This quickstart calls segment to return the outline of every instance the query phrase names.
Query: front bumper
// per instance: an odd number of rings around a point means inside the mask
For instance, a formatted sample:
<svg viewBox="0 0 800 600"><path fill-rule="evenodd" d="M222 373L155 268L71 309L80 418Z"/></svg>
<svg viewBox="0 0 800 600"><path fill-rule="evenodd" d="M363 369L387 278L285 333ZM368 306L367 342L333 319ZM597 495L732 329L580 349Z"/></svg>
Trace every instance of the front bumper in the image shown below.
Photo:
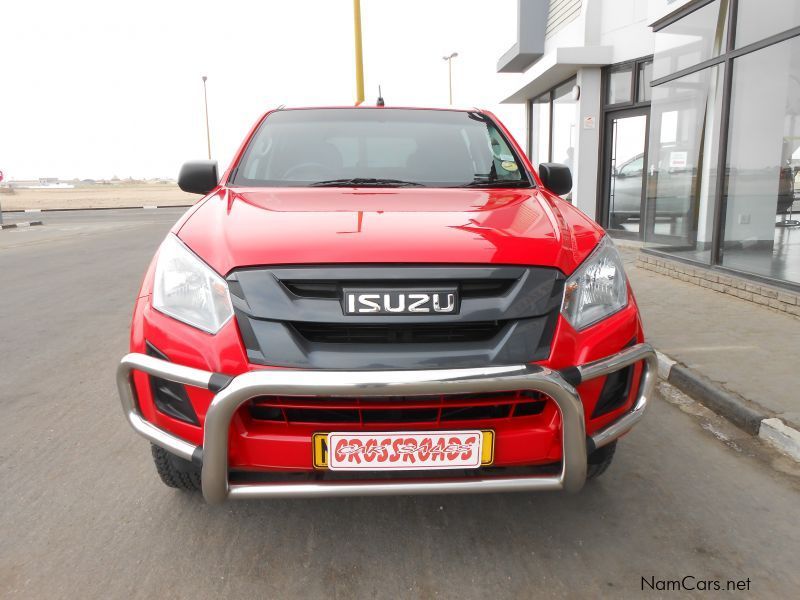
<svg viewBox="0 0 800 600"><path fill-rule="evenodd" d="M233 377L183 366L141 354L127 354L117 369L117 385L125 416L135 431L153 443L183 458L202 464L202 489L205 499L214 505L230 498L318 497L369 495L469 493L547 490L579 491L585 482L588 452L607 444L629 431L641 418L655 385L657 367L655 351L647 344L641 343L606 358L576 367L557 371L538 365L525 365L459 369L379 371L275 370L252 371ZM228 478L228 451L230 422L236 410L251 398L262 395L389 396L513 391L534 390L551 396L561 413L562 431L562 470L558 476L473 477L459 479L423 479L252 484L230 485ZM205 416L202 446L196 446L155 426L143 418L136 403L131 373L135 370L172 381L216 392ZM585 433L584 408L575 387L584 381L606 375L643 360L644 366L637 396L631 411L588 438Z"/></svg>

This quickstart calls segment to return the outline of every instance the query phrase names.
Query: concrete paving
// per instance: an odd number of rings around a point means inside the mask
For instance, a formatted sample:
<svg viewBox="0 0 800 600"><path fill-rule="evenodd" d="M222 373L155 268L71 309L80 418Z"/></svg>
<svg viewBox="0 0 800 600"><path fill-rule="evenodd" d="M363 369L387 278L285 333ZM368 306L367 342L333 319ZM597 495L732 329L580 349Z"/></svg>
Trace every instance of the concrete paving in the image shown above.
<svg viewBox="0 0 800 600"><path fill-rule="evenodd" d="M157 479L147 444L130 430L119 409L113 375L118 358L126 351L129 319L135 293L151 255L180 211L156 211L50 216L40 230L3 231L0 237L0 516L0 598L321 598L400 598L657 597L641 579L750 579L748 597L793 597L800 584L797 557L800 540L800 474L796 466L667 386L641 425L621 442L614 466L579 495L543 494L239 502L209 508L200 497L165 488ZM644 305L648 321L657 336L656 308Z"/></svg>
<svg viewBox="0 0 800 600"><path fill-rule="evenodd" d="M637 249L623 246L622 251L629 277L641 308L647 337L658 350L701 373L724 388L761 407L796 428L800 428L800 398L797 393L798 365L800 358L800 319L730 296L635 267Z"/></svg>

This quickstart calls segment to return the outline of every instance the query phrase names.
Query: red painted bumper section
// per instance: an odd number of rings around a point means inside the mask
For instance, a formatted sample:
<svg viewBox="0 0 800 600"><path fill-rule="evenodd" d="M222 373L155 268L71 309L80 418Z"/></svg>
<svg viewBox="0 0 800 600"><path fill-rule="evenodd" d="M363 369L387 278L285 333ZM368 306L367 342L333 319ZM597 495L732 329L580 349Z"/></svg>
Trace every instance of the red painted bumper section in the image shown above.
<svg viewBox="0 0 800 600"><path fill-rule="evenodd" d="M279 471L312 471L312 433L331 431L435 430L440 429L492 429L496 432L494 466L522 466L555 463L562 459L561 416L555 404L549 400L539 414L482 419L391 423L360 422L298 422L284 418L284 422L253 419L246 404L237 410L231 422L229 449L229 466L235 469ZM159 349L175 364L233 376L265 367L248 364L235 321L231 321L214 337L167 317L150 307L148 295L137 300L133 321L130 351L144 354L146 341ZM582 332L575 332L564 319L560 319L552 345L554 351L549 359L539 364L550 369L559 370L612 356L631 344L644 341L635 301L631 295L627 308ZM173 418L155 409L146 374L135 371L133 375L138 406L143 418L154 426L198 446L203 443L203 424L214 393L187 385L187 392L201 425L197 426ZM588 436L616 421L634 407L643 367L637 363L626 403L596 419L590 418L605 381L605 376L584 382L576 387L584 407L586 432ZM428 403L423 402L418 406L434 408L447 401L432 397ZM309 405L298 398L295 406ZM485 394L481 402L491 403Z"/></svg>

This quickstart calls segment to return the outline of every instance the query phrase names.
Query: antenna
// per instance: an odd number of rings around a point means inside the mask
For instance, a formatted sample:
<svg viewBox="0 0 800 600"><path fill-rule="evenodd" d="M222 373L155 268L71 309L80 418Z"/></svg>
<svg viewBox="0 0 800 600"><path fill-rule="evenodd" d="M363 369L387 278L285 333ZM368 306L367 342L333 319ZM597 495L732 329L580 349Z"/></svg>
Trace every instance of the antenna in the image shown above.
<svg viewBox="0 0 800 600"><path fill-rule="evenodd" d="M377 99L376 106L380 107L384 107L385 106L385 102L382 96L381 87L380 85L378 86L379 90L378 97Z"/></svg>

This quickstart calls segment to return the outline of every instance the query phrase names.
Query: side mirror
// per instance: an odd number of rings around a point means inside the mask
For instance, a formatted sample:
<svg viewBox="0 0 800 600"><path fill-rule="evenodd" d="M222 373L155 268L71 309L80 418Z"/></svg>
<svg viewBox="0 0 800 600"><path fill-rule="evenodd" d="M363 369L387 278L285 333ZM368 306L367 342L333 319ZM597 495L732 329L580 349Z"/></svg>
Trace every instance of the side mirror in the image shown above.
<svg viewBox="0 0 800 600"><path fill-rule="evenodd" d="M558 163L541 163L539 166L539 176L545 188L558 195L564 195L570 192L572 188L572 178L570 170L568 166Z"/></svg>
<svg viewBox="0 0 800 600"><path fill-rule="evenodd" d="M186 162L181 168L178 179L178 185L180 189L186 192L206 195L218 185L217 162L210 160L197 160Z"/></svg>

